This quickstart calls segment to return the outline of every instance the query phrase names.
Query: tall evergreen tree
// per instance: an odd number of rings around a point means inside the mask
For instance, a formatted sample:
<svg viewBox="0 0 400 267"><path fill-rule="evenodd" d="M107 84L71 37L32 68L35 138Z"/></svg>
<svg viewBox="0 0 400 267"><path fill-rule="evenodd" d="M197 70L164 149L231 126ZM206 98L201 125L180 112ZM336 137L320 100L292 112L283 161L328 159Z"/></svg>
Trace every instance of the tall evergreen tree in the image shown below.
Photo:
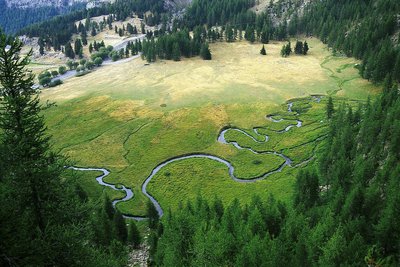
<svg viewBox="0 0 400 267"><path fill-rule="evenodd" d="M262 55L266 55L266 53L265 46L263 45L261 50L260 51L261 56Z"/></svg>
<svg viewBox="0 0 400 267"><path fill-rule="evenodd" d="M208 43L205 43L204 45L203 43L200 51L200 56L205 60L211 60L212 58L211 52L209 48Z"/></svg>
<svg viewBox="0 0 400 267"><path fill-rule="evenodd" d="M330 119L332 118L334 111L334 106L332 97L329 97L328 100L326 107L326 110L327 118Z"/></svg>
<svg viewBox="0 0 400 267"><path fill-rule="evenodd" d="M114 223L114 227L116 236L120 242L121 241L122 243L126 243L128 236L128 234L125 222L123 217L121 213L117 210L114 215L114 220L113 218Z"/></svg>
<svg viewBox="0 0 400 267"><path fill-rule="evenodd" d="M134 248L138 248L141 242L141 236L139 231L137 227L135 222L133 221L131 221L129 225L128 238L128 242L132 244Z"/></svg>
<svg viewBox="0 0 400 267"><path fill-rule="evenodd" d="M147 217L149 218L148 221L150 229L156 229L158 225L159 218L158 213L152 202L149 201L147 204Z"/></svg>
<svg viewBox="0 0 400 267"><path fill-rule="evenodd" d="M80 265L93 266L98 264L105 259L103 254L92 246L91 239L92 233L86 220L89 218L87 208L76 195L73 180L68 183L61 176L64 170L64 165L60 156L52 152L46 131L37 89L33 89L34 75L26 70L31 52L24 56L20 53L23 45L18 39L8 38L0 34L0 135L0 164L1 168L0 189L0 266L43 266L56 265L75 266ZM113 256L109 255L109 263L113 261ZM11 45L10 49L6 51L6 45Z"/></svg>
<svg viewBox="0 0 400 267"><path fill-rule="evenodd" d="M309 49L308 43L305 41L304 40L303 49L303 54L306 55L308 53Z"/></svg>

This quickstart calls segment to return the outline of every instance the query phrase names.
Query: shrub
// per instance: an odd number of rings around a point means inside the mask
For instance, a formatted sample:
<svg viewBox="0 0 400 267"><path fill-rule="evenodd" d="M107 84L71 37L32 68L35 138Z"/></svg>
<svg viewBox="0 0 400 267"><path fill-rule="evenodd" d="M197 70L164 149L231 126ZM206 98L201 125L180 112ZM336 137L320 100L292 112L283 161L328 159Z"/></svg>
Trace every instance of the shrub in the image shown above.
<svg viewBox="0 0 400 267"><path fill-rule="evenodd" d="M64 66L60 66L58 70L58 72L62 75L66 73L67 72L67 68Z"/></svg>
<svg viewBox="0 0 400 267"><path fill-rule="evenodd" d="M62 84L63 83L60 79L56 79L56 80L50 82L48 86L50 87L54 87Z"/></svg>

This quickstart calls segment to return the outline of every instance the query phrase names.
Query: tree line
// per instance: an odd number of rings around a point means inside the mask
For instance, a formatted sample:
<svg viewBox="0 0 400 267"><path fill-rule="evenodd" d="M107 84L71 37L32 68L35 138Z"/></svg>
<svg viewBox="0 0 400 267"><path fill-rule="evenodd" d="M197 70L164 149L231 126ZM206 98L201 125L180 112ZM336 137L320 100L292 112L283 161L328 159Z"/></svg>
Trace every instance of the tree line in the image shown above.
<svg viewBox="0 0 400 267"><path fill-rule="evenodd" d="M348 56L352 56L363 61L360 67L360 72L363 77L374 82L379 82L383 81L388 73L396 80L400 82L400 55L399 42L400 38L395 38L399 28L398 19L398 15L400 11L400 6L396 0L390 0L368 1L361 0L349 1L341 1L330 0L326 1L318 1L309 6L303 17L293 22L292 28L297 32L302 32L308 35L312 34L318 36L323 42L327 44L336 52L343 52Z"/></svg>
<svg viewBox="0 0 400 267"><path fill-rule="evenodd" d="M199 27L194 31L193 38L190 35L188 30L184 30L173 32L167 35L160 36L156 39L152 38L148 41L144 40L143 45L143 57L149 62L154 62L157 58L160 59L172 60L177 61L181 60L182 56L187 58L199 55L206 60L210 60L212 56L210 50L206 41L206 35L202 33L204 33L204 28Z"/></svg>
<svg viewBox="0 0 400 267"><path fill-rule="evenodd" d="M42 22L30 25L22 30L18 31L17 35L26 35L30 37L40 37L49 41L50 46L54 47L54 43L63 45L70 41L73 34L84 34L80 25L76 26L75 22L83 19L87 20L92 17L104 15L113 14L111 18L113 20L124 20L135 13L140 17L144 19L144 12L151 11L155 14L161 14L164 12L162 0L151 0L147 1L135 0L126 1L118 0L111 4L105 3L98 7L87 10L85 9L76 11L60 16L58 16ZM97 31L96 24L93 23L88 26L86 21L86 31L90 31L94 33L93 28ZM110 21L106 21L107 25L110 26ZM97 26L100 28L101 23Z"/></svg>
<svg viewBox="0 0 400 267"><path fill-rule="evenodd" d="M82 3L75 3L71 6L61 7L51 7L53 6L23 8L7 7L6 0L0 0L0 27L2 27L6 33L10 34L14 34L23 28L34 23L44 21L58 15L61 15L78 10L82 9L86 6Z"/></svg>

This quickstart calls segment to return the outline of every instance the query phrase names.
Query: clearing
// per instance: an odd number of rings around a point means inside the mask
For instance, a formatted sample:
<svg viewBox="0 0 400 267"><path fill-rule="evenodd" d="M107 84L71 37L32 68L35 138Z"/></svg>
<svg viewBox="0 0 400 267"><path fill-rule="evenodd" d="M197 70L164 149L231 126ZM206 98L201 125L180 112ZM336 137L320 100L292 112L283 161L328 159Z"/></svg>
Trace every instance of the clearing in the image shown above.
<svg viewBox="0 0 400 267"><path fill-rule="evenodd" d="M117 205L122 212L137 215L144 215L147 198L141 192L142 184L156 166L171 158L187 154L200 153L215 155L228 161L234 166L236 176L251 178L276 169L282 164L282 157L269 154L256 154L246 149L239 149L230 144L221 144L217 139L222 129L229 126L243 130L247 135L237 131L229 130L224 137L229 141L236 141L241 147L249 147L257 151L279 151L290 157L293 162L292 166L303 163L299 168L285 167L283 171L253 183L239 183L232 180L225 165L208 159L189 159L172 163L165 167L152 179L147 188L148 192L156 198L164 210L177 208L180 201L185 202L200 193L209 199L217 195L227 203L237 196L245 204L255 192L265 198L272 192L278 200L290 201L296 173L317 150L326 131L324 112L326 98L318 99L310 95L336 95L335 101L364 101L369 95L377 93L380 89L361 79L354 66L360 62L350 58L334 57L320 41L309 37L310 55L281 58L280 51L283 43L277 42L266 45L267 56L260 56L261 45L244 42L210 44L214 60L205 62L199 58L184 59L180 62L162 61L148 65L139 58L122 64L103 67L83 77L69 79L60 87L42 90L41 101L54 101L58 104L45 111L49 133L53 136L54 148L69 157L76 166L106 168L112 172L105 180L115 184L119 183L131 188L135 194L133 200ZM85 173L83 187L93 194L102 188L94 182L95 172L92 176L93 181L87 182L90 174ZM302 127L295 127L284 133L278 133L289 125L296 124L296 120L302 120ZM256 142L252 139L261 139L261 135L269 135L269 142ZM266 114L275 114L274 119L285 118L279 123L266 118ZM292 112L287 112L287 101L294 100ZM253 127L258 127L259 135L255 134Z"/></svg>

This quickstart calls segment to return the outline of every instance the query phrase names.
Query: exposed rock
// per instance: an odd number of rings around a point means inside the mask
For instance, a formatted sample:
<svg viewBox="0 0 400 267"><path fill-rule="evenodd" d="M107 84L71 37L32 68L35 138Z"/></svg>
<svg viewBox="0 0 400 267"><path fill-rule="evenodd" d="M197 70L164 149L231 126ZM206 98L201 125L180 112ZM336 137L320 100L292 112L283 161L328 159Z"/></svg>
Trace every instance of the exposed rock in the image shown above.
<svg viewBox="0 0 400 267"><path fill-rule="evenodd" d="M192 1L193 0L165 0L164 5L165 9L168 10L175 12L178 12L186 8Z"/></svg>
<svg viewBox="0 0 400 267"><path fill-rule="evenodd" d="M86 3L90 1L91 0L5 0L7 7L22 8L41 7L48 6L59 7L63 7L72 6L73 4L80 3Z"/></svg>
<svg viewBox="0 0 400 267"><path fill-rule="evenodd" d="M132 249L132 250L129 255L129 259L128 264L129 267L138 267L136 266L144 267L148 266L147 262L149 257L149 248L146 243L145 241L138 249Z"/></svg>

